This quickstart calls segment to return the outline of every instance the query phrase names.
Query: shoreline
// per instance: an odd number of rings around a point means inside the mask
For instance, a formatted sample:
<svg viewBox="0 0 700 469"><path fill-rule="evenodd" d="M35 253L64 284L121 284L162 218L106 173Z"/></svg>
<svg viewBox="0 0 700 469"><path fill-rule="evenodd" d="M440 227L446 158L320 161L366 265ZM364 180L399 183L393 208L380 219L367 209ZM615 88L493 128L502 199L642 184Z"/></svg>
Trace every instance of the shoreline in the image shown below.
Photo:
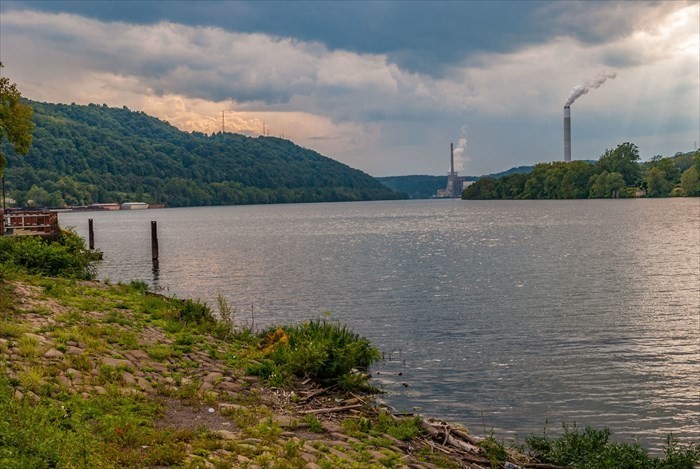
<svg viewBox="0 0 700 469"><path fill-rule="evenodd" d="M468 434L466 430L440 421L393 416L388 406L379 404L373 395L345 393L331 387L322 387L308 379L295 379L290 389L271 386L246 372L243 362L232 364L232 356L245 354L245 347L235 343L227 344L211 335L204 335L198 340L185 340L181 330L174 335L150 322L139 310L155 299L169 303L180 301L158 295L135 292L129 286L12 274L4 283L11 294L12 329L7 321L0 322L0 358L12 391L11 401L32 406L77 407L79 402L101 399L129 398L137 402L157 403L160 409L145 427L171 432L204 431L208 436L197 444L188 443L177 465L202 463L204 467L219 467L223 463L236 467L273 467L289 456L284 449L296 444L298 456L290 467L404 467L423 468L446 467L490 467L489 459L480 454L479 439ZM403 440L391 435L405 420L424 429L424 435ZM511 462L525 468L530 459L514 453ZM34 381L28 379L27 373L34 370L41 376ZM379 431L378 420L383 420L383 431Z"/></svg>

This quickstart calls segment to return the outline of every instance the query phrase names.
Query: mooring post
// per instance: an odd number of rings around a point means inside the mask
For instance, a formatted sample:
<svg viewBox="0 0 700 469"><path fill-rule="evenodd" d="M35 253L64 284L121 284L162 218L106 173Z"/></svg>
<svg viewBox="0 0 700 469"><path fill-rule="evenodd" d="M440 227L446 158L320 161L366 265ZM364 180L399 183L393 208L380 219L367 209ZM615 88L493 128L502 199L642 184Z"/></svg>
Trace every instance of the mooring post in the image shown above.
<svg viewBox="0 0 700 469"><path fill-rule="evenodd" d="M157 232L157 221L151 221L151 233L152 255L152 260L155 266L157 265L159 256L158 241Z"/></svg>
<svg viewBox="0 0 700 469"><path fill-rule="evenodd" d="M89 227L89 231L88 235L89 241L89 248L90 250L94 250L94 234L93 219L89 219L88 221Z"/></svg>

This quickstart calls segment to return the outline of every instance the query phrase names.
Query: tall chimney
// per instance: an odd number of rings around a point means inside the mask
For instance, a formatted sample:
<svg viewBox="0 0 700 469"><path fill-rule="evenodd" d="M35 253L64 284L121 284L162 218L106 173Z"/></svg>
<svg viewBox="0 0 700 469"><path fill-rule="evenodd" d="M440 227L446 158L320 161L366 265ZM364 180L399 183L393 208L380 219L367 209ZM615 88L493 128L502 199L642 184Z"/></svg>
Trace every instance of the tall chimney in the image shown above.
<svg viewBox="0 0 700 469"><path fill-rule="evenodd" d="M450 151L451 155L450 156L451 166L450 175L454 175L454 164L453 147L453 143L451 143L450 146L451 150Z"/></svg>
<svg viewBox="0 0 700 469"><path fill-rule="evenodd" d="M570 106L566 105L564 108L564 162L571 162L571 121Z"/></svg>

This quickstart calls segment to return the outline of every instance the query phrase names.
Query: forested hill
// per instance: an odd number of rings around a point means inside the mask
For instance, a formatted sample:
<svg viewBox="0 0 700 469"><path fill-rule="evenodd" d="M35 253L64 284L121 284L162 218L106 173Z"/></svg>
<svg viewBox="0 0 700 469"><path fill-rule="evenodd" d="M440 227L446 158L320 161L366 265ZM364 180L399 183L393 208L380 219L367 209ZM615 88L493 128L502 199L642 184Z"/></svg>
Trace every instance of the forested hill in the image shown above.
<svg viewBox="0 0 700 469"><path fill-rule="evenodd" d="M45 206L80 205L109 202L139 201L177 206L395 199L406 197L387 188L369 175L283 139L271 137L251 137L230 133L205 134L184 132L161 120L124 108L111 108L104 105L70 105L42 103L27 101L34 109L33 119L35 126L31 151L27 156L17 156L6 143L1 149L9 160L6 175L8 197L15 199L17 205L25 205L29 201Z"/></svg>

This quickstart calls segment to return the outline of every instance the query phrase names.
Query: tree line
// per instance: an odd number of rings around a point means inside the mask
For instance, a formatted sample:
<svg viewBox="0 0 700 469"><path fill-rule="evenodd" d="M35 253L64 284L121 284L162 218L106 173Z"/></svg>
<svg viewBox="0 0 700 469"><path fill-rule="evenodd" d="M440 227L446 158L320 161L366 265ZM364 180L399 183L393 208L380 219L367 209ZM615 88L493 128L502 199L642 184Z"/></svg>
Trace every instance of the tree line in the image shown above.
<svg viewBox="0 0 700 469"><path fill-rule="evenodd" d="M465 189L462 198L471 200L486 199L567 199L645 197L700 196L700 151L668 157L656 156L647 162L641 164L638 147L632 143L627 142L619 145L614 149L605 151L596 162L582 161L542 163L535 165L532 171L526 174L511 174L498 178L484 177Z"/></svg>

